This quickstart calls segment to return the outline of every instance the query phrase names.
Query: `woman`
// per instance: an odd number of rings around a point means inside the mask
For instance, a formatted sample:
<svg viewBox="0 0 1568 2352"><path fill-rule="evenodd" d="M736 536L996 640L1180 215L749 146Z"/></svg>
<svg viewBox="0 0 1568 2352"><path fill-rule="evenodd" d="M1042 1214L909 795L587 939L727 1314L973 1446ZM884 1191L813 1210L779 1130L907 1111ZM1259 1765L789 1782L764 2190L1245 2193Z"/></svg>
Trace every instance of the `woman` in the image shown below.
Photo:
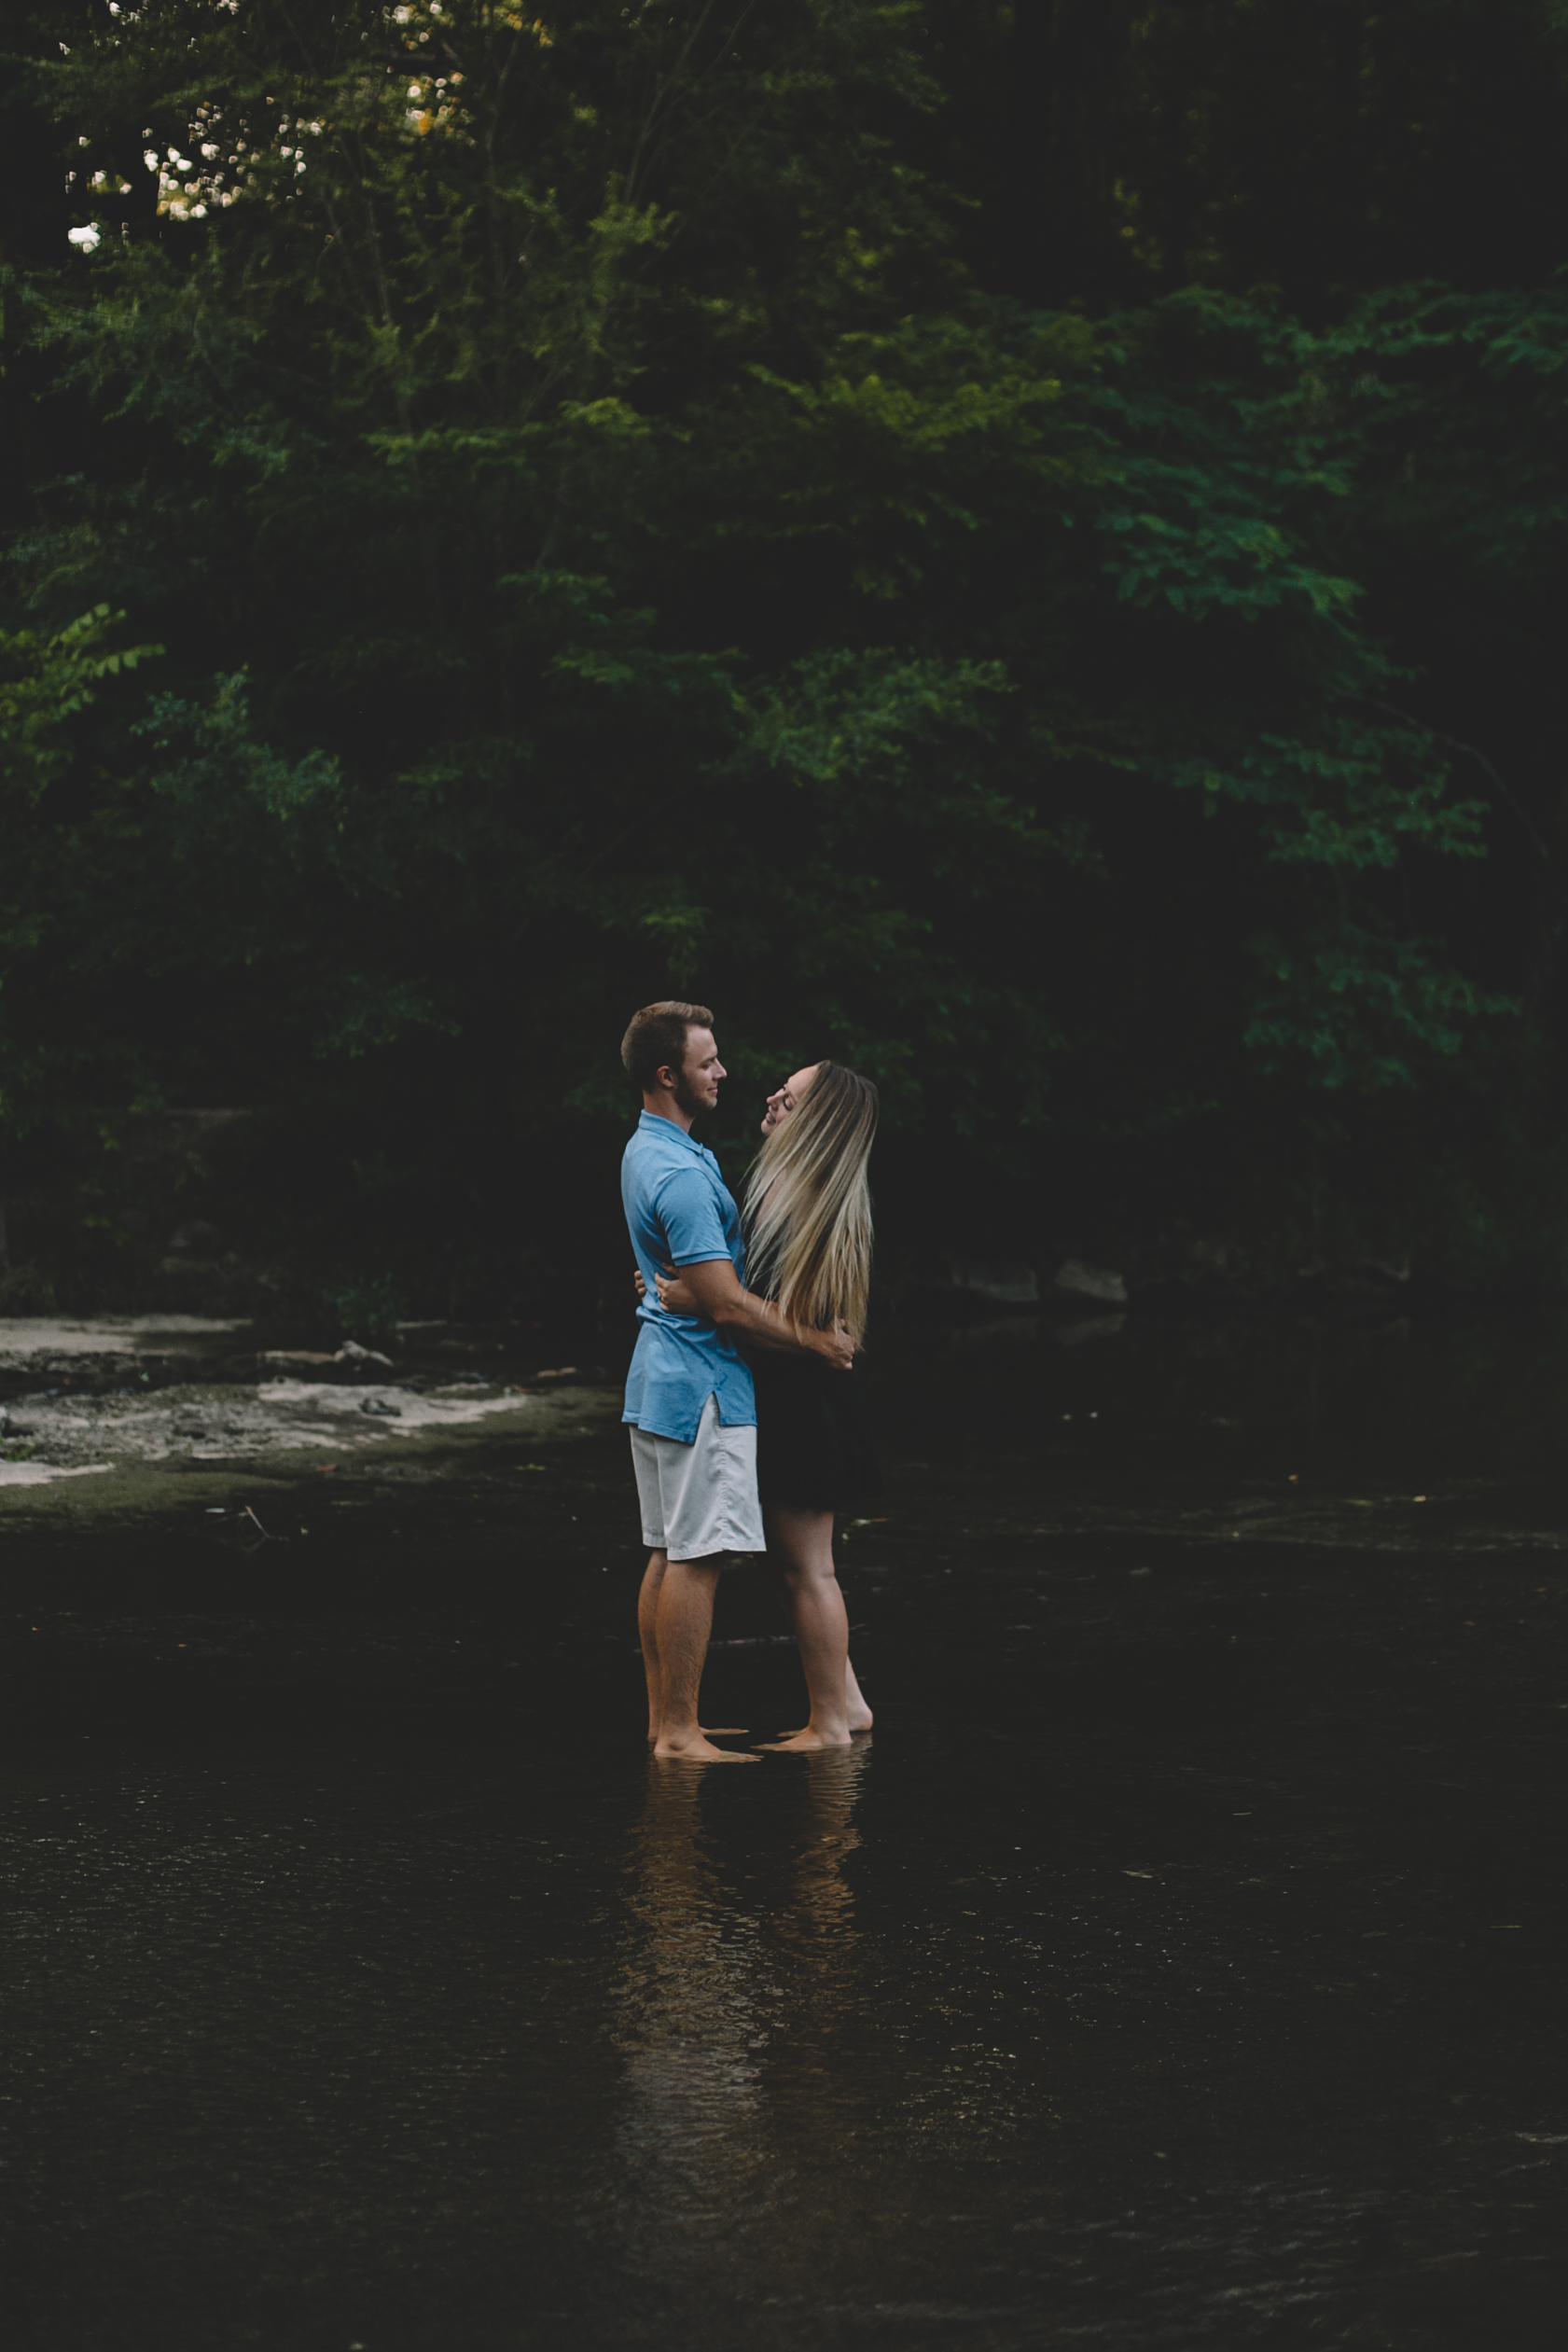
<svg viewBox="0 0 1568 2352"><path fill-rule="evenodd" d="M812 1709L807 1726L772 1745L784 1751L842 1747L873 1721L848 1657L847 1614L831 1552L834 1519L879 1497L882 1485L858 1371L836 1371L816 1358L757 1348L748 1351L756 1394L758 1484L770 1553L780 1560L788 1588ZM760 1149L743 1200L748 1287L775 1301L789 1320L822 1329L840 1320L859 1346L866 1322L872 1247L872 1218L867 1168L878 1117L878 1092L871 1082L827 1060L799 1070L768 1100ZM696 1306L678 1279L659 1278L660 1302L680 1313Z"/></svg>

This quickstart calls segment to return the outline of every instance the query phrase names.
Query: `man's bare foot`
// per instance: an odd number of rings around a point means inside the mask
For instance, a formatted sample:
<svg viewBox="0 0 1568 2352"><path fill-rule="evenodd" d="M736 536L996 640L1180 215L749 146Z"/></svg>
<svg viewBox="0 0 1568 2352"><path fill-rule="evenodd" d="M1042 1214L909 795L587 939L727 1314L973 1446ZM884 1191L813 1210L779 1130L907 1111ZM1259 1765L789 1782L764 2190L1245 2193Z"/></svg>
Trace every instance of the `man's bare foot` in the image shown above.
<svg viewBox="0 0 1568 2352"><path fill-rule="evenodd" d="M700 1729L686 1734L661 1735L652 1752L658 1760L704 1763L713 1761L740 1762L759 1761L755 1755L747 1752L737 1753L715 1747Z"/></svg>
<svg viewBox="0 0 1568 2352"><path fill-rule="evenodd" d="M823 1733L808 1727L772 1742L759 1743L759 1747L770 1752L811 1752L827 1749L843 1749L852 1746L852 1737L848 1728L840 1733Z"/></svg>
<svg viewBox="0 0 1568 2352"><path fill-rule="evenodd" d="M728 1736L744 1736L749 1727L699 1727L701 1735L705 1738ZM657 1727L650 1725L647 1734L647 1743L651 1749L657 1745L659 1734Z"/></svg>

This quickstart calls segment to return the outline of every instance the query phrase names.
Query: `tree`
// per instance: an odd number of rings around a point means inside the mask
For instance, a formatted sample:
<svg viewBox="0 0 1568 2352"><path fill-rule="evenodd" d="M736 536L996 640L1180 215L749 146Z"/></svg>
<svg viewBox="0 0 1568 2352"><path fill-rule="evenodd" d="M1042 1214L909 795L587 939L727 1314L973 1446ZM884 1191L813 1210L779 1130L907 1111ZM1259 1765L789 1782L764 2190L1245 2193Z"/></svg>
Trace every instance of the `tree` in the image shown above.
<svg viewBox="0 0 1568 2352"><path fill-rule="evenodd" d="M1241 1131L1274 1139L1245 1162L1256 1218L1294 1248L1301 1132L1326 1133L1325 1107L1417 1094L1509 1005L1511 974L1473 947L1475 884L1496 796L1367 612L1410 523L1391 486L1394 442L1437 430L1432 383L1404 354L1425 296L1311 330L1269 299L1192 288L1104 318L1021 308L964 263L964 206L918 164L940 109L923 11L866 1L580 11L560 26L476 0L392 8L152 0L35 61L34 87L76 140L77 253L23 287L51 387L42 414L90 418L76 463L35 482L10 570L35 641L104 606L165 645L154 686L74 718L78 821L104 852L72 869L69 920L7 946L10 1116L34 1140L156 1100L243 1100L271 1106L272 1239L449 1288L527 1281L611 1230L613 1139L624 1115L612 1048L631 1005L673 989L718 1005L740 1093L825 1049L871 1070L890 1103L882 1191L914 1232L978 1216L1041 1241L1191 1224ZM1501 318L1458 296L1443 349L1503 352ZM71 1006L71 1051L50 1042L49 1004ZM1485 449L1486 362L1465 451Z"/></svg>

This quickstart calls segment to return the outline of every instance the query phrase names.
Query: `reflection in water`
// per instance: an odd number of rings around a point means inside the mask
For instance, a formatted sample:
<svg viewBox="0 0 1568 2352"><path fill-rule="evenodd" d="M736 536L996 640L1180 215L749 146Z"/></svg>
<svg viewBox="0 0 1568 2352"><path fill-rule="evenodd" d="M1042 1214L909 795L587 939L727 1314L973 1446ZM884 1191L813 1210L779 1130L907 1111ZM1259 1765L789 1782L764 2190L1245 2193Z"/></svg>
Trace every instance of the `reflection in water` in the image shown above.
<svg viewBox="0 0 1568 2352"><path fill-rule="evenodd" d="M770 2219L799 2157L792 2099L816 2084L831 2090L831 2041L855 2008L855 1926L842 1865L860 1842L852 1816L870 1750L868 1742L846 1752L805 1758L728 1799L714 1776L673 1764L650 1764L647 1796L631 1839L632 1921L623 1969L621 2041L627 2056L625 2106L616 2146L626 2256L634 2271L656 2277L687 2274L706 2246L723 2247L732 2274L737 2239ZM788 2052L786 2101L769 2094L770 2052Z"/></svg>
<svg viewBox="0 0 1568 2352"><path fill-rule="evenodd" d="M0 2152L19 2188L0 2215L4 2314L27 2352L79 2352L144 2336L208 2352L1179 2352L1200 2345L1531 2351L1561 2340L1568 2136L1562 1845L1568 1337L1556 1320L1372 1336L1179 1327L1134 1314L1114 1345L967 1350L877 1355L875 1391L895 1488L887 1514L853 1532L845 1569L877 1676L878 1755L772 1759L743 1774L646 1767L627 1730L640 1665L626 1635L642 1561L612 1549L626 1531L624 1438L606 1432L596 1482L479 1474L390 1498L311 1499L312 1544L230 1560L215 1591L199 1500L137 1532L6 1533L5 2050ZM736 1582L721 1705L761 1725L798 1692L760 1591ZM538 1711L520 1716L514 1659L554 1659Z"/></svg>

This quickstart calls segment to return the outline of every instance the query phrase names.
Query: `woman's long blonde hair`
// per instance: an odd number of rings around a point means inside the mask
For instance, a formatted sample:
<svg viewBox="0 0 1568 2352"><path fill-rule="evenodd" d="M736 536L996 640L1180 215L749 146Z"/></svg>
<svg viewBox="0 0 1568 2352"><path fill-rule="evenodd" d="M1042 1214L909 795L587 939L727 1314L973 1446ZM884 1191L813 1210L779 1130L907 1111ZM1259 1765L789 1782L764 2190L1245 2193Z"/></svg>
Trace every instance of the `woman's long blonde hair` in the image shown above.
<svg viewBox="0 0 1568 2352"><path fill-rule="evenodd" d="M788 1320L809 1329L825 1329L842 1319L858 1346L866 1327L872 1253L872 1212L867 1168L878 1120L879 1099L874 1083L825 1059L798 1107L766 1139L749 1175L744 1200L748 1286L775 1301Z"/></svg>

